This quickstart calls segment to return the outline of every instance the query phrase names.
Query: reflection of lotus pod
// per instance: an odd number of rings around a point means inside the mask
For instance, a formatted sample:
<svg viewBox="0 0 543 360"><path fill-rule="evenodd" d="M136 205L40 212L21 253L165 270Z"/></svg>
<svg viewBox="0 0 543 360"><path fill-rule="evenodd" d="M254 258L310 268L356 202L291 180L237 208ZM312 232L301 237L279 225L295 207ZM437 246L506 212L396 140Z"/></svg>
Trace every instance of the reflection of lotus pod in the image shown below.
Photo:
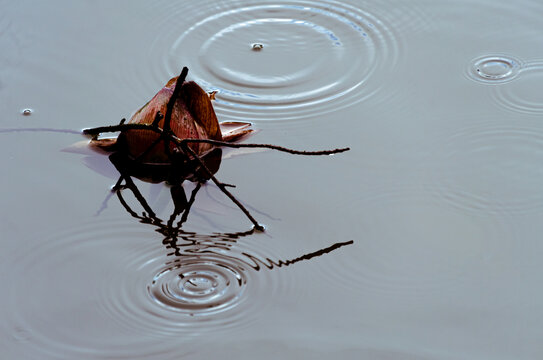
<svg viewBox="0 0 543 360"><path fill-rule="evenodd" d="M223 140L219 124L208 94L198 85L192 81L182 83L179 96L176 100L173 108L170 125L174 134L179 138ZM128 123L133 124L152 124L158 111L165 116L167 105L176 85L177 77L170 80L152 99L134 114ZM130 156L136 157L146 151L160 135L150 130L126 130L120 135ZM142 160L143 162L164 163L169 162L164 143L160 141ZM208 144L192 143L191 148L198 154L203 154L212 147ZM164 125L164 118L157 124L161 129ZM172 142L169 149L173 150L175 146Z"/></svg>

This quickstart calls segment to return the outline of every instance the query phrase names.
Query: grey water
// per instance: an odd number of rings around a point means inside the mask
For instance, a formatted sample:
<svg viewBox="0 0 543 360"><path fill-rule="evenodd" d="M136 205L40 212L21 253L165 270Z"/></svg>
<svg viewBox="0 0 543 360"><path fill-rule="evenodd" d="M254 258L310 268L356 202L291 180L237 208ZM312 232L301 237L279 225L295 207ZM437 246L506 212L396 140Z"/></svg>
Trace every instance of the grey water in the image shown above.
<svg viewBox="0 0 543 360"><path fill-rule="evenodd" d="M542 241L543 191L543 4L539 1L312 0L140 1L32 1L2 2L0 16L0 160L2 170L0 224L0 346L2 359L237 359L540 359L543 355ZM186 65L191 79L209 91L217 91L214 107L220 121L248 121L258 130L247 142L276 144L304 151L350 147L350 151L332 156L304 157L271 151L225 152L216 177L237 187L230 190L267 229L256 233L243 213L210 182L200 188L188 181L180 188L134 180L135 187L114 194L110 190L120 176L107 157L74 144L85 140L80 129L118 123L144 104ZM182 191L192 203L184 218L175 210Z"/></svg>

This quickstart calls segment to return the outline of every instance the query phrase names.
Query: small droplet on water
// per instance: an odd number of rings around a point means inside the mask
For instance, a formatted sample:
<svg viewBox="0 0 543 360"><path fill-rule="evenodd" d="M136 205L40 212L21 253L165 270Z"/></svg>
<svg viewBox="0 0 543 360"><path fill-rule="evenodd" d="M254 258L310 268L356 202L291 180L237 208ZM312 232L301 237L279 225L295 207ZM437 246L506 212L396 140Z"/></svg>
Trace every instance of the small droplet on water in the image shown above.
<svg viewBox="0 0 543 360"><path fill-rule="evenodd" d="M492 59L479 65L481 66L477 68L477 72L482 76L486 78L497 79L502 78L506 76L511 73L511 69L513 65L503 60L499 59Z"/></svg>
<svg viewBox="0 0 543 360"><path fill-rule="evenodd" d="M520 62L513 58L502 56L486 56L474 60L472 63L472 68L471 73L472 77L479 81L482 81L490 83L496 83L510 81L516 77L520 70Z"/></svg>
<svg viewBox="0 0 543 360"><path fill-rule="evenodd" d="M258 43L254 43L252 46L252 50L255 51L261 51L263 48L263 44Z"/></svg>
<svg viewBox="0 0 543 360"><path fill-rule="evenodd" d="M33 112L33 110L29 108L28 108L26 109L25 109L21 111L22 115L26 116L30 116Z"/></svg>

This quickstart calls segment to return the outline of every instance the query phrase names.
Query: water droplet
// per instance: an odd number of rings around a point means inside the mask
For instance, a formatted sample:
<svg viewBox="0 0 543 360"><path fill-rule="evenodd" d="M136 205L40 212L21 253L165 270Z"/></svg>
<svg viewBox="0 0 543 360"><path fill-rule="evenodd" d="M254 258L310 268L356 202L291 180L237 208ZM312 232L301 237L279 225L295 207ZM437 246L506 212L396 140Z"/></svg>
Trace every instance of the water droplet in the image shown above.
<svg viewBox="0 0 543 360"><path fill-rule="evenodd" d="M261 51L263 48L263 44L258 43L254 43L252 46L252 50L255 51Z"/></svg>
<svg viewBox="0 0 543 360"><path fill-rule="evenodd" d="M30 116L33 112L33 110L29 108L25 108L27 109L23 109L21 112L22 115L26 116Z"/></svg>
<svg viewBox="0 0 543 360"><path fill-rule="evenodd" d="M520 61L511 57L505 56L485 56L473 60L470 67L470 74L472 78L479 81L491 83L499 83L513 80L519 72L520 68Z"/></svg>

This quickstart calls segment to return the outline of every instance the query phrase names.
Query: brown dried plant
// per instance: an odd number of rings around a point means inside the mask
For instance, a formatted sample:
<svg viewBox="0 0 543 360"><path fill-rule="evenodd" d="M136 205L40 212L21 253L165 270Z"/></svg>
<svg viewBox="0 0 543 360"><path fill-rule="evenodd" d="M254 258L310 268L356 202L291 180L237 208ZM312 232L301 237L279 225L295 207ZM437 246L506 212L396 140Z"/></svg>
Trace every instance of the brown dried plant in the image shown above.
<svg viewBox="0 0 543 360"><path fill-rule="evenodd" d="M185 81L189 69L184 67L180 76L171 79L152 99L133 115L127 123L124 118L118 125L107 126L85 129L83 133L92 136L91 146L113 153L110 159L120 171L121 175L114 189L118 189L123 181L128 182L131 175L156 179L155 173L166 169L167 177L158 177L173 182L180 183L187 179L200 183L210 180L214 182L222 192L232 200L247 217L259 232L265 229L234 196L227 188L233 186L219 181L214 175L218 168L215 150L220 147L243 148L266 148L298 155L330 155L350 150L346 148L320 151L299 151L275 145L267 144L235 143L234 141L251 132L250 123L218 123L211 101L215 94L207 94L199 85L192 81ZM98 139L100 134L121 132L116 139Z"/></svg>

